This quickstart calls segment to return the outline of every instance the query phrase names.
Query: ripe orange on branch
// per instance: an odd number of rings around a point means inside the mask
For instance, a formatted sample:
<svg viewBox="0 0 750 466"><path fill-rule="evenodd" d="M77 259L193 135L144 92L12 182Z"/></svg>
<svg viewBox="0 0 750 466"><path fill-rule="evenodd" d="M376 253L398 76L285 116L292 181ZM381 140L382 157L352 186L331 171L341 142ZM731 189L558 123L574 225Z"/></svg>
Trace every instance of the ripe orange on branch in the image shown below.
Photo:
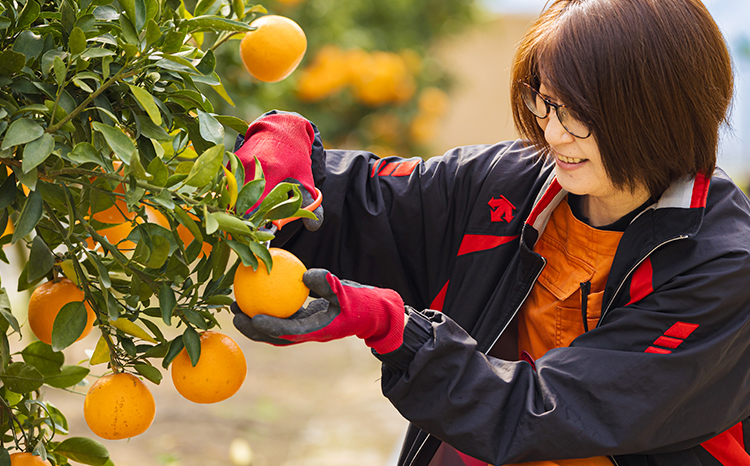
<svg viewBox="0 0 750 466"><path fill-rule="evenodd" d="M251 22L250 26L258 29L246 33L240 43L240 56L245 67L252 76L261 81L268 82L278 82L285 78L294 71L301 61L307 49L307 42L305 34L301 27L291 19L276 15L265 15Z"/></svg>
<svg viewBox="0 0 750 466"><path fill-rule="evenodd" d="M252 317L258 314L263 314L281 318L285 318L295 313L304 303L310 292L301 279L307 267L295 256L289 252L278 248L269 248L273 263L270 274L264 264L260 262L256 270L241 264L236 271L233 286L235 299L242 312Z"/></svg>
<svg viewBox="0 0 750 466"><path fill-rule="evenodd" d="M28 452L17 452L10 455L11 466L51 466L51 463L47 460L42 460L41 457L32 454Z"/></svg>
<svg viewBox="0 0 750 466"><path fill-rule="evenodd" d="M35 289L30 298L28 308L28 319L32 332L44 343L51 344L52 328L57 315L65 304L76 301L84 301L85 293L66 277L58 280L45 282ZM84 302L87 313L87 320L85 329L77 341L89 334L92 329L95 315L88 302Z"/></svg>
<svg viewBox="0 0 750 466"><path fill-rule="evenodd" d="M92 384L84 400L84 417L87 424L94 434L105 439L114 440L129 438L145 432L151 424L155 416L155 401L150 391L140 379L131 374L125 373L116 373L103 376Z"/></svg>
<svg viewBox="0 0 750 466"><path fill-rule="evenodd" d="M242 351L235 341L228 336L218 332L206 331L201 334L200 339L201 350L198 362L194 367L185 348L172 362L171 371L173 383L177 391L185 398L196 403L213 403L225 400L237 392L245 380L247 369L245 357Z"/></svg>

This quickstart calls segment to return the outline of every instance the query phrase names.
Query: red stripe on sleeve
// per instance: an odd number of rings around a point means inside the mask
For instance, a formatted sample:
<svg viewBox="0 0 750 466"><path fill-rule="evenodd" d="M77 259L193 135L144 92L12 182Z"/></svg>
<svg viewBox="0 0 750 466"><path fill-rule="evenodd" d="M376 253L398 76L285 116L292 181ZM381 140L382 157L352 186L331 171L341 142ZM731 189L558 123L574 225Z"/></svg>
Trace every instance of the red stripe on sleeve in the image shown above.
<svg viewBox="0 0 750 466"><path fill-rule="evenodd" d="M527 219L526 223L533 226L535 223L538 217L550 204L555 197L562 189L562 188L558 181L555 179L545 192L540 200L534 208L531 213Z"/></svg>
<svg viewBox="0 0 750 466"><path fill-rule="evenodd" d="M659 348L653 346L649 346L645 351L646 353L665 354L671 354L672 352L673 351L667 349Z"/></svg>
<svg viewBox="0 0 750 466"><path fill-rule="evenodd" d="M661 336L653 343L656 345L668 348L674 349L678 347L683 341L683 340L676 338L672 338L665 336Z"/></svg>
<svg viewBox="0 0 750 466"><path fill-rule="evenodd" d="M376 162L373 165L371 173L371 177L374 178L377 174L378 171L380 167L383 163L382 159L381 159Z"/></svg>
<svg viewBox="0 0 750 466"><path fill-rule="evenodd" d="M664 333L666 336L675 338L686 339L693 331L699 327L699 324L695 324L682 322L677 322Z"/></svg>
<svg viewBox="0 0 750 466"><path fill-rule="evenodd" d="M743 437L742 424L738 423L730 429L700 445L704 448L722 464L729 466L746 466L750 465L750 455L745 451L744 444L741 440Z"/></svg>
<svg viewBox="0 0 750 466"><path fill-rule="evenodd" d="M647 258L634 272L631 280L630 289L630 301L627 303L628 305L641 300L646 296L653 292L653 271L650 258Z"/></svg>
<svg viewBox="0 0 750 466"><path fill-rule="evenodd" d="M390 176L409 176L415 169L418 165L420 161L418 160L412 160L399 163L396 168Z"/></svg>
<svg viewBox="0 0 750 466"><path fill-rule="evenodd" d="M691 208L705 207L710 183L710 179L702 173L698 173L695 178L694 182L692 195L691 200Z"/></svg>
<svg viewBox="0 0 750 466"><path fill-rule="evenodd" d="M379 171L378 175L381 176L388 176L397 168L398 164L397 162L392 162L387 164Z"/></svg>
<svg viewBox="0 0 750 466"><path fill-rule="evenodd" d="M511 236L478 235L466 234L463 238L457 256L490 249L513 241L519 237L519 235Z"/></svg>
<svg viewBox="0 0 750 466"><path fill-rule="evenodd" d="M448 286L450 281L447 281L438 294L434 299L430 306L430 309L440 311L442 312L447 291Z"/></svg>

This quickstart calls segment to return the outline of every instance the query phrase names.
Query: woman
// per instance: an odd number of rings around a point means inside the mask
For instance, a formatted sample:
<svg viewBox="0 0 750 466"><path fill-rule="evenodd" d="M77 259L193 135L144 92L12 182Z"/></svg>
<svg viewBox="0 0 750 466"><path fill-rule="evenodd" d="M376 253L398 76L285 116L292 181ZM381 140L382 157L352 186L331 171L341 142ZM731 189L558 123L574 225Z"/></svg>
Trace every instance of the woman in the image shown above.
<svg viewBox="0 0 750 466"><path fill-rule="evenodd" d="M324 150L314 127L298 115L271 113L253 123L238 154L247 165L259 156L269 183L294 177L309 194L321 189L326 217L316 232L289 226L275 240L314 268L304 276L309 287L322 298L288 319L236 316L235 325L250 338L280 345L358 335L383 363L382 391L411 424L398 464L443 466L529 462L539 465L749 465L750 417L750 206L744 194L715 166L719 126L724 122L732 91L732 69L723 37L700 0L556 0L537 20L520 44L513 67L512 99L515 123L524 139L487 146L462 147L432 160L379 158L365 152ZM340 281L334 274L380 288Z"/></svg>

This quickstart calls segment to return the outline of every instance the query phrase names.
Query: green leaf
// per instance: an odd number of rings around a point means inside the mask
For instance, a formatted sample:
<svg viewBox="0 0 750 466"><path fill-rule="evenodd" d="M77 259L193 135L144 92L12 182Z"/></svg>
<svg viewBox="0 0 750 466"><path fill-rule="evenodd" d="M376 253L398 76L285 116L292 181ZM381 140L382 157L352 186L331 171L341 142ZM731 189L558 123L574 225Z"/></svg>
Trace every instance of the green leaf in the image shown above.
<svg viewBox="0 0 750 466"><path fill-rule="evenodd" d="M20 327L18 322L12 312L10 301L8 295L6 291L3 287L0 287L0 314L16 332L20 334Z"/></svg>
<svg viewBox="0 0 750 466"><path fill-rule="evenodd" d="M254 254L263 262L269 272L272 270L272 258L267 248L259 243L254 242L250 242L249 245Z"/></svg>
<svg viewBox="0 0 750 466"><path fill-rule="evenodd" d="M217 0L199 0L196 5L194 10L193 15L197 17L200 16L205 15L214 4Z"/></svg>
<svg viewBox="0 0 750 466"><path fill-rule="evenodd" d="M170 30L166 36L161 50L165 53L174 53L179 52L181 47L185 40L186 36L185 31L180 31Z"/></svg>
<svg viewBox="0 0 750 466"><path fill-rule="evenodd" d="M251 235L252 231L247 223L246 223L241 219L224 212L214 212L209 214L218 224L218 228L228 233L235 235Z"/></svg>
<svg viewBox="0 0 750 466"><path fill-rule="evenodd" d="M135 49L133 54L138 52L136 46L139 42L137 33L128 15L127 14L120 16L119 21L121 28L122 32L121 36L125 41L129 45ZM129 54L126 49L126 54L128 57L132 56L130 52Z"/></svg>
<svg viewBox="0 0 750 466"><path fill-rule="evenodd" d="M44 41L42 37L29 30L25 30L18 34L13 45L12 50L16 52L24 54L27 62L32 59L37 59L44 49Z"/></svg>
<svg viewBox="0 0 750 466"><path fill-rule="evenodd" d="M18 145L26 144L40 137L44 134L44 129L34 120L25 118L23 119L19 119L11 123L6 133L1 146L0 149L4 150L12 147Z"/></svg>
<svg viewBox="0 0 750 466"><path fill-rule="evenodd" d="M163 127L158 125L154 124L150 117L145 119L145 116L137 115L140 124L141 130L141 134L146 137L152 139L159 141L171 141L172 137L165 131Z"/></svg>
<svg viewBox="0 0 750 466"><path fill-rule="evenodd" d="M146 26L146 41L148 44L152 44L158 40L161 36L161 31L157 23L153 19L149 19Z"/></svg>
<svg viewBox="0 0 750 466"><path fill-rule="evenodd" d="M162 285L159 292L159 302L162 318L166 325L171 326L171 317L176 305L176 299L174 291L169 284L165 282Z"/></svg>
<svg viewBox="0 0 750 466"><path fill-rule="evenodd" d="M139 363L134 365L135 370L149 380L155 384L159 385L163 377L161 372L155 367L151 365L143 363Z"/></svg>
<svg viewBox="0 0 750 466"><path fill-rule="evenodd" d="M74 27L70 34L69 38L68 45L69 50L72 55L77 55L82 53L86 48L86 38L85 34L82 29L78 27Z"/></svg>
<svg viewBox="0 0 750 466"><path fill-rule="evenodd" d="M54 149L55 144L53 136L48 133L44 133L42 136L27 144L24 149L22 165L22 172L27 173L32 169L36 167L47 159Z"/></svg>
<svg viewBox="0 0 750 466"><path fill-rule="evenodd" d="M85 252L90 261L96 266L98 273L98 279L102 287L109 289L112 286L109 271L99 259L98 255L92 253L86 248Z"/></svg>
<svg viewBox="0 0 750 466"><path fill-rule="evenodd" d="M33 240L28 263L28 280L33 281L46 275L52 268L55 262L55 258L47 245L41 236L36 236Z"/></svg>
<svg viewBox="0 0 750 466"><path fill-rule="evenodd" d="M80 366L72 365L66 365L68 366L63 366L61 372L57 374L49 376L45 376L44 383L52 387L59 388L65 388L77 385L79 383L90 373L89 369Z"/></svg>
<svg viewBox="0 0 750 466"><path fill-rule="evenodd" d="M142 88L128 84L130 90L147 113L155 125L161 125L162 121L161 114L156 104L155 104L153 96L149 92Z"/></svg>
<svg viewBox="0 0 750 466"><path fill-rule="evenodd" d="M184 332L183 331L182 340L184 345L190 358L192 366L195 367L197 364L200 357L201 351L200 337L196 331L192 327L188 326Z"/></svg>
<svg viewBox="0 0 750 466"><path fill-rule="evenodd" d="M201 60L196 67L197 70L206 75L213 73L216 66L216 59L213 51L209 49L205 54Z"/></svg>
<svg viewBox="0 0 750 466"><path fill-rule="evenodd" d="M224 129L222 125L214 116L199 109L196 109L198 114L199 127L201 136L204 139L215 144L222 144L224 140Z"/></svg>
<svg viewBox="0 0 750 466"><path fill-rule="evenodd" d="M105 57L112 56L116 53L108 49L101 47L93 47L85 50L81 55L82 58L100 58Z"/></svg>
<svg viewBox="0 0 750 466"><path fill-rule="evenodd" d="M58 351L66 348L75 342L82 334L86 326L88 315L83 301L75 301L65 304L61 309L54 320L51 338L53 350Z"/></svg>
<svg viewBox="0 0 750 466"><path fill-rule="evenodd" d="M49 376L60 373L62 367L64 363L64 353L53 350L50 345L40 341L35 341L26 346L21 352L22 357L25 362L35 367L43 376Z"/></svg>
<svg viewBox="0 0 750 466"><path fill-rule="evenodd" d="M162 367L166 369L176 357L177 357L184 347L183 341L183 337L184 336L180 335L170 342L168 351L162 362Z"/></svg>
<svg viewBox="0 0 750 466"><path fill-rule="evenodd" d="M106 166L99 153L92 144L85 142L80 142L74 147L72 151L67 154L67 158L77 164L94 163L103 167Z"/></svg>
<svg viewBox="0 0 750 466"><path fill-rule="evenodd" d="M41 64L41 70L45 79L52 70L53 69L56 57L62 60L66 59L69 55L68 52L60 51L62 50L53 49L49 50L42 55Z"/></svg>
<svg viewBox="0 0 750 466"><path fill-rule="evenodd" d="M38 178L38 173L36 168L32 169L28 173L24 173L20 167L13 167L13 171L16 177L20 182L34 192L36 189Z"/></svg>
<svg viewBox="0 0 750 466"><path fill-rule="evenodd" d="M189 33L194 33L200 31L218 31L241 32L247 32L255 29L244 23L227 19L219 16L203 16L189 19L181 23L181 27L184 26Z"/></svg>
<svg viewBox="0 0 750 466"><path fill-rule="evenodd" d="M202 243L204 240L201 232L197 224L190 215L181 208L176 208L173 212L179 223L186 227L194 238L198 241Z"/></svg>
<svg viewBox="0 0 750 466"><path fill-rule="evenodd" d="M40 5L34 0L28 0L25 5L18 18L16 26L17 30L22 30L33 23L39 16L41 9Z"/></svg>
<svg viewBox="0 0 750 466"><path fill-rule="evenodd" d="M65 33L69 34L75 26L76 19L76 14L74 8L70 4L69 0L64 0L59 8L61 15L61 22L63 29Z"/></svg>
<svg viewBox="0 0 750 466"><path fill-rule="evenodd" d="M248 245L232 240L224 240L238 256L246 267L252 267L255 271L258 265L258 261Z"/></svg>
<svg viewBox="0 0 750 466"><path fill-rule="evenodd" d="M0 374L0 379L8 390L17 393L22 394L34 391L40 388L43 383L43 376L35 367L21 362L15 362L8 365L3 374Z"/></svg>
<svg viewBox="0 0 750 466"><path fill-rule="evenodd" d="M240 134L244 136L247 132L249 126L247 122L237 117L226 115L214 115L215 118L223 125L230 128Z"/></svg>
<svg viewBox="0 0 750 466"><path fill-rule="evenodd" d="M232 2L233 8L235 13L239 19L243 19L245 15L245 0L233 0Z"/></svg>
<svg viewBox="0 0 750 466"><path fill-rule="evenodd" d="M124 163L129 165L131 161L131 158L136 149L130 138L117 128L105 125L99 122L92 122L92 128L102 134L110 147Z"/></svg>
<svg viewBox="0 0 750 466"><path fill-rule="evenodd" d="M11 76L22 70L26 62L26 57L23 53L19 53L11 50L4 50L0 55L0 75Z"/></svg>
<svg viewBox="0 0 750 466"><path fill-rule="evenodd" d="M106 447L97 441L88 438L80 437L70 437L59 444L54 448L53 452L72 460L81 463L94 466L104 466L107 462L109 458L109 453Z"/></svg>
<svg viewBox="0 0 750 466"><path fill-rule="evenodd" d="M9 451L4 448L0 448L0 466L12 466L10 455Z"/></svg>
<svg viewBox="0 0 750 466"><path fill-rule="evenodd" d="M238 198L235 207L236 212L241 215L245 215L260 199L265 187L265 179L257 179L248 182L243 186L238 195Z"/></svg>
<svg viewBox="0 0 750 466"><path fill-rule="evenodd" d="M146 23L147 9L144 0L122 0L120 3L124 9L128 17L135 27L136 32L140 32L145 24Z"/></svg>
<svg viewBox="0 0 750 466"><path fill-rule="evenodd" d="M53 59L52 63L56 81L59 86L63 86L66 78L66 69L65 65L60 56L55 55Z"/></svg>
<svg viewBox="0 0 750 466"><path fill-rule="evenodd" d="M224 144L219 144L208 149L200 155L194 164L184 183L190 186L198 187L202 187L209 183L217 174L221 168L224 152Z"/></svg>
<svg viewBox="0 0 750 466"><path fill-rule="evenodd" d="M25 203L17 223L11 242L13 244L30 233L36 226L42 216L43 210L43 200L41 194L37 191L31 191Z"/></svg>

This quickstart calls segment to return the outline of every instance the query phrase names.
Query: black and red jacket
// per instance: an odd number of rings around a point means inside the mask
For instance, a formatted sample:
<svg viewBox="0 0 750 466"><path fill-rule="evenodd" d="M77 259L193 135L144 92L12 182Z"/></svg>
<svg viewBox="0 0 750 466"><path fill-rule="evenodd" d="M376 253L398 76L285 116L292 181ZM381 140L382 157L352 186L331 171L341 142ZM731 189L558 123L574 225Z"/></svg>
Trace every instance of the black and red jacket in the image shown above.
<svg viewBox="0 0 750 466"><path fill-rule="evenodd" d="M426 311L411 312L401 349L379 357L383 362L382 391L411 424L398 465L428 465L441 440L471 456L492 464L609 455L617 465L750 465L746 447L750 442L750 203L722 171L677 182L652 206L635 218L622 236L603 297L602 316L598 325L576 339L569 347L553 349L531 365L510 352L497 359L486 354L502 347L504 335L514 332L514 318L546 263L532 250L552 211L566 194L554 178L553 165L521 141L459 148L432 159L379 158L367 152L323 150L318 138L313 146L313 166L317 184L324 196L325 221L318 231L310 232L293 223L280 232L276 243L293 252L309 267L324 267L343 278L397 290L409 306Z"/></svg>

